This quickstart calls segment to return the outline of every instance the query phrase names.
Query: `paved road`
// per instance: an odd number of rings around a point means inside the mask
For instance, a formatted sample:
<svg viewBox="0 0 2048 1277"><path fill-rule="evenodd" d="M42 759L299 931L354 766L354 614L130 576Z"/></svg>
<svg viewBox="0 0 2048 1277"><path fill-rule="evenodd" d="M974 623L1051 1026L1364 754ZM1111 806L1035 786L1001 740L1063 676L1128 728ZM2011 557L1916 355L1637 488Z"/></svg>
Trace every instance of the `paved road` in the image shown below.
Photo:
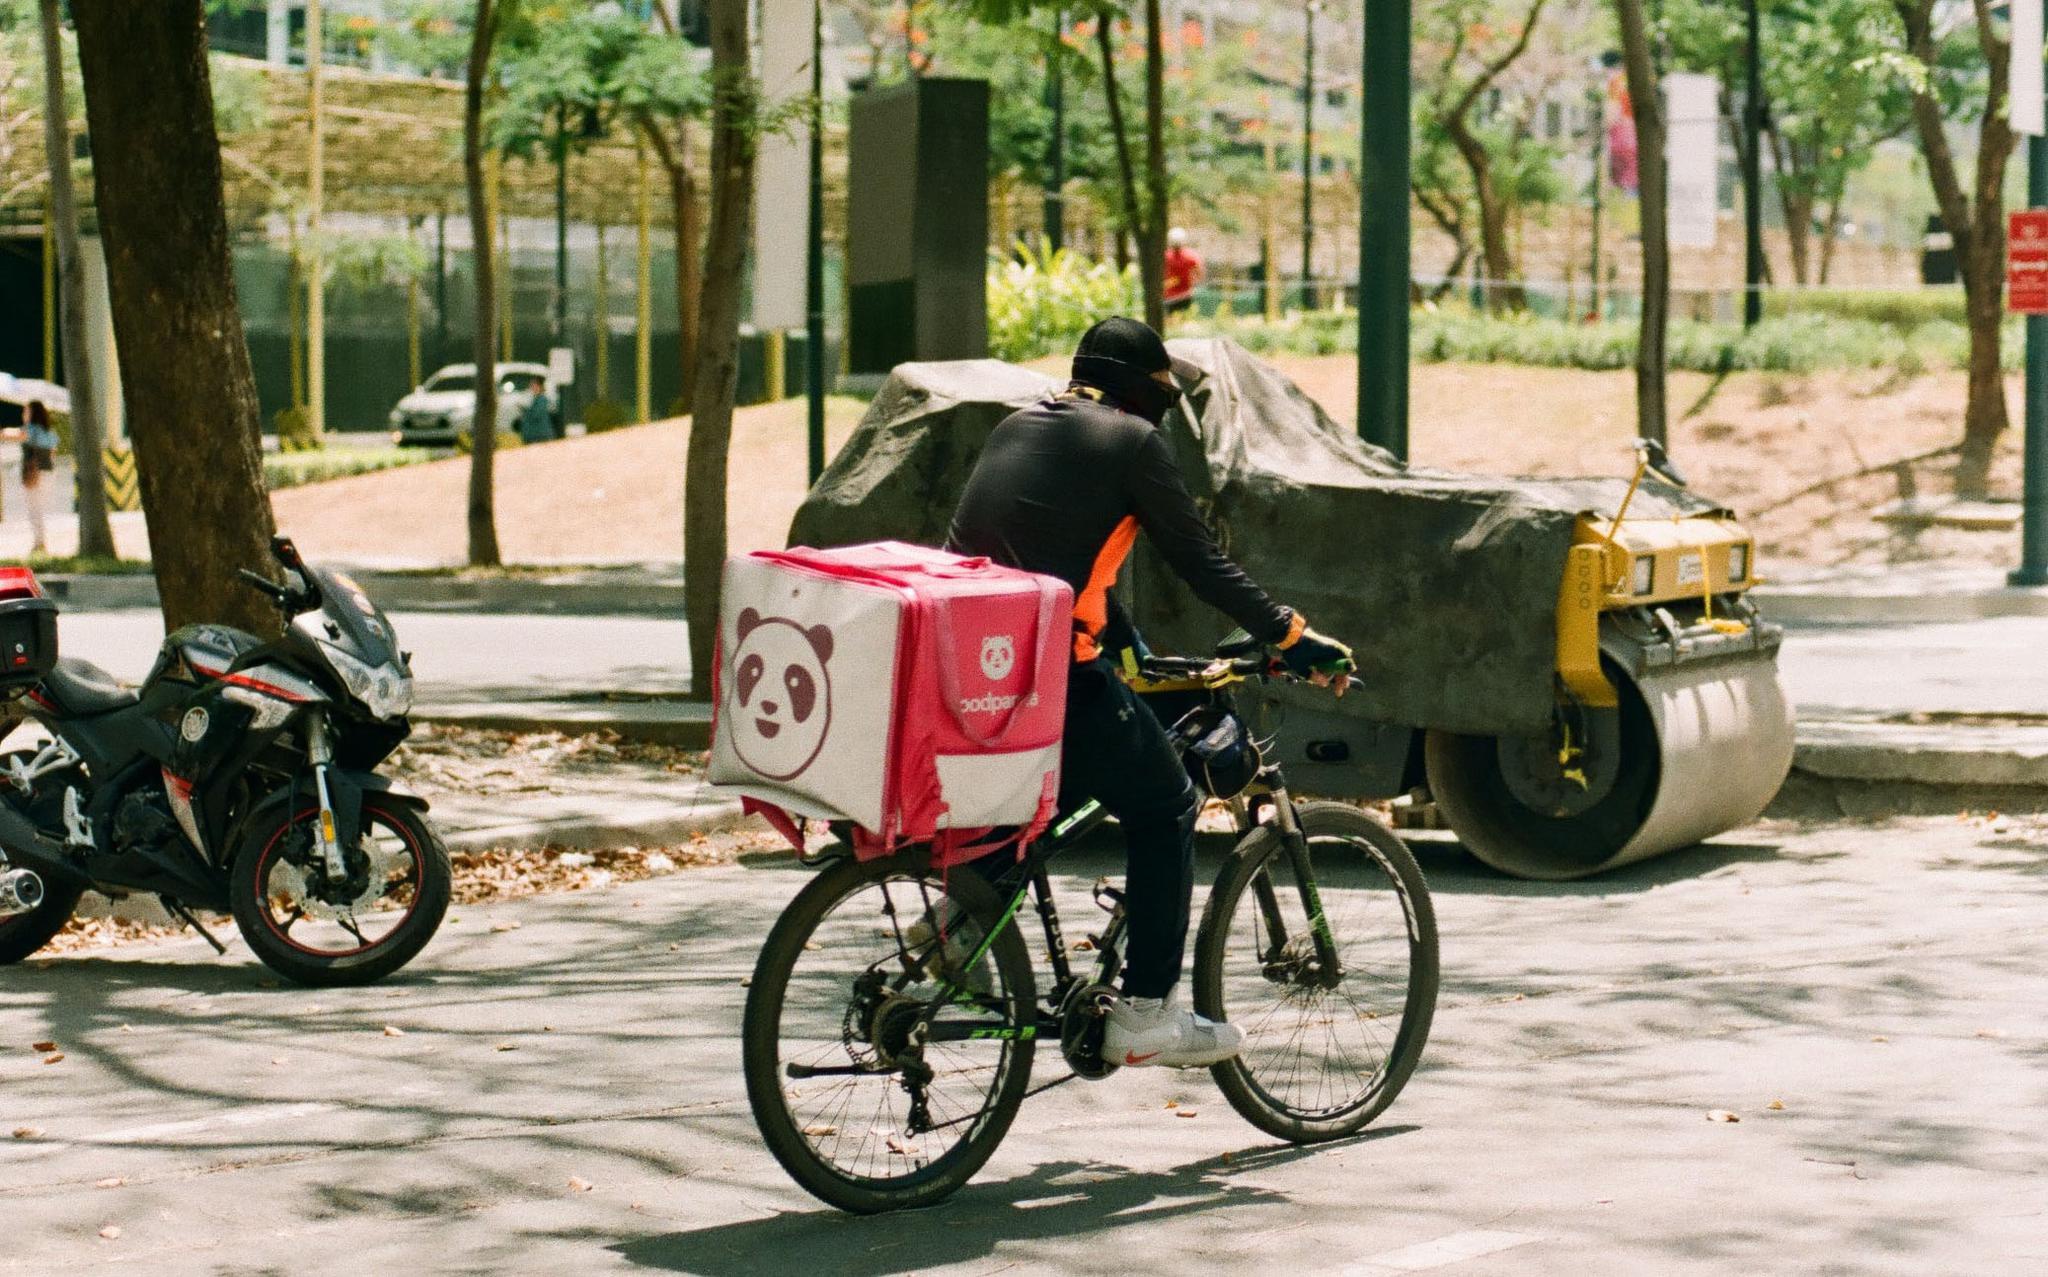
<svg viewBox="0 0 2048 1277"><path fill-rule="evenodd" d="M1281 1264L1360 1274L2037 1273L2048 1269L2048 1072L2048 932L2048 823L1944 819L1861 826L1776 824L1584 885L1504 882L1442 848L1425 850L1442 923L1446 984L1425 1069L1367 1139L1308 1152L1271 1144L1229 1113L1204 1075L1131 1074L1035 1098L991 1166L952 1204L913 1217L854 1220L824 1210L791 1186L757 1144L736 1069L741 981L765 924L802 879L784 858L496 908L463 908L412 973L386 988L316 993L271 987L239 951L218 963L187 942L21 967L0 982L0 1213L16 1242L0 1248L0 1273L537 1273L1238 1272ZM1088 908L1077 887L1109 862L1083 859L1062 882L1070 909ZM46 1066L29 1045L48 1038L66 1058Z"/></svg>
<svg viewBox="0 0 2048 1277"><path fill-rule="evenodd" d="M1781 659L1788 691L1805 712L1814 715L1919 711L2014 712L2048 715L2048 618L2011 618L1938 625L1864 626L1805 626L1792 630ZM423 701L543 700L563 692L621 691L655 693L683 691L688 683L687 631L680 619L402 613L393 618L404 643L416 651ZM68 614L61 621L63 649L133 678L146 671L162 632L157 612L136 610Z"/></svg>
<svg viewBox="0 0 2048 1277"><path fill-rule="evenodd" d="M419 697L423 702L526 701L593 692L676 693L688 688L687 628L682 622L640 617L457 614L401 612L391 617L402 645L414 653ZM135 681L145 675L163 637L161 615L153 609L68 613L60 618L60 650L101 664L121 677Z"/></svg>

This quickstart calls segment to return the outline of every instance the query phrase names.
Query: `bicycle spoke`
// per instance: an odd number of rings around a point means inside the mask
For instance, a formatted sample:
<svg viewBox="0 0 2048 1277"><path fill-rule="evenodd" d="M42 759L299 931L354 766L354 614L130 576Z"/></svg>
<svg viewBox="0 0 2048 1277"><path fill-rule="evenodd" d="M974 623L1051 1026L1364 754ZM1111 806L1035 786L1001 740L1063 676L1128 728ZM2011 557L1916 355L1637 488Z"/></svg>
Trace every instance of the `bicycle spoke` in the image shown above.
<svg viewBox="0 0 2048 1277"><path fill-rule="evenodd" d="M1224 1013L1247 1030L1247 1044L1237 1066L1271 1106L1305 1118L1329 1119L1367 1103L1385 1074L1402 1002L1382 1011L1368 1007L1381 987L1405 996L1406 986L1388 974L1409 972L1408 931L1396 883L1364 846L1312 836L1309 853L1304 859L1320 881L1313 889L1300 882L1300 864L1285 849L1275 849L1238 896L1224 937L1222 995ZM1319 904L1323 925L1316 926L1309 914ZM1335 968L1325 964L1328 953L1339 957ZM1331 879L1327 870L1338 867L1342 877Z"/></svg>

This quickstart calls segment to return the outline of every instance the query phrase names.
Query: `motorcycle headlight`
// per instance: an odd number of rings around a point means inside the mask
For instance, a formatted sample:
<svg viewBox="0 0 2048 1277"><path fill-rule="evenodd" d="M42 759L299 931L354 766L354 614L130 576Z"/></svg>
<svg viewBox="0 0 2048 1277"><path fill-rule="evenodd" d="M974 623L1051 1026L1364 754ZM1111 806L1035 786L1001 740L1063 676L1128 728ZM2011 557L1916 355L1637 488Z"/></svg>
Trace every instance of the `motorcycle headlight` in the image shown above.
<svg viewBox="0 0 2048 1277"><path fill-rule="evenodd" d="M333 645L322 642L322 647L331 664L341 678L351 697L361 703L376 719L385 720L408 713L413 703L413 682L393 661L373 667Z"/></svg>

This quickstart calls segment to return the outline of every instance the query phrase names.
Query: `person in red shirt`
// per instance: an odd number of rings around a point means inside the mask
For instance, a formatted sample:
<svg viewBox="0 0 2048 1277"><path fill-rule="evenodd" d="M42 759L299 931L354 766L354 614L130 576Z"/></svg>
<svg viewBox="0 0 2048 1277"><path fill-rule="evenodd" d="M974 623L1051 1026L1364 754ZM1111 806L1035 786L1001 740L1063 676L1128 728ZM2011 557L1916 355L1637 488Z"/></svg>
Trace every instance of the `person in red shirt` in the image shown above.
<svg viewBox="0 0 2048 1277"><path fill-rule="evenodd" d="M1168 231L1168 246L1164 258L1163 291L1164 308L1169 315L1192 308L1195 285L1204 277L1205 267L1201 257L1188 246L1188 234L1184 228L1174 227Z"/></svg>

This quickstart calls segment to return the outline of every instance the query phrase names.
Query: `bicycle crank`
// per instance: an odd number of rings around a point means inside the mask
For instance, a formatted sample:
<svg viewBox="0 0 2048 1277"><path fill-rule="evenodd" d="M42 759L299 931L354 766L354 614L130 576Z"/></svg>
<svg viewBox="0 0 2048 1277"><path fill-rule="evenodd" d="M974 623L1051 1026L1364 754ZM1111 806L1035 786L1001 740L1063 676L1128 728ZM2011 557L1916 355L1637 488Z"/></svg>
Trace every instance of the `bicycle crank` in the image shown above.
<svg viewBox="0 0 2048 1277"><path fill-rule="evenodd" d="M1063 1000L1060 1010L1061 1050L1074 1075L1090 1080L1101 1080L1118 1070L1118 1065L1104 1057L1102 1049L1109 1009L1119 995L1105 983L1078 984Z"/></svg>

